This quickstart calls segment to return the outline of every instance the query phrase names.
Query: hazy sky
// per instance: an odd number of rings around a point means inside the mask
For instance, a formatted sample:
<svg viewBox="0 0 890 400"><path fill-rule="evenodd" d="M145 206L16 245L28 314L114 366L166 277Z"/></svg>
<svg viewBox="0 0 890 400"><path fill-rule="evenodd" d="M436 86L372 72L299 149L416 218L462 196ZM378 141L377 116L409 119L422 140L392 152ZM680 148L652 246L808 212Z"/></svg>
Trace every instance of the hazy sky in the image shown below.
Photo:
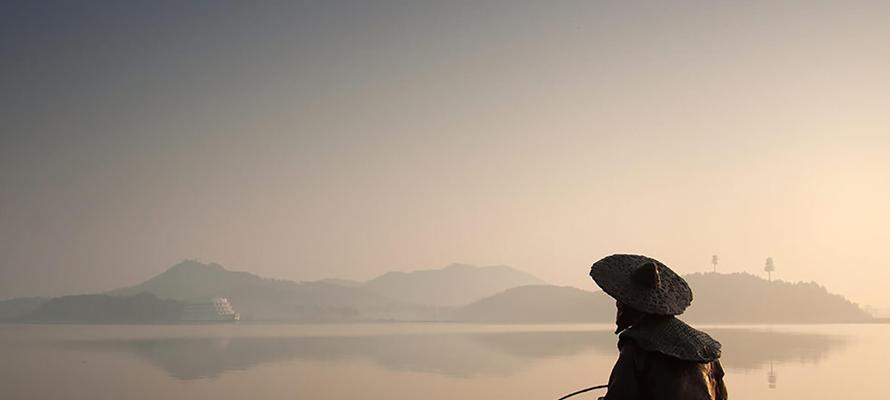
<svg viewBox="0 0 890 400"><path fill-rule="evenodd" d="M711 254L720 254L720 270L761 273L766 256L775 258L777 279L817 281L857 302L889 307L890 176L890 2L554 2L266 2L81 2L21 2L0 4L0 298L100 291L139 282L183 259L194 258L273 277L301 280L335 277L366 279L386 271L441 267L452 262L512 265L554 283L594 289L587 275L590 263L616 251L655 256L682 273L710 270Z"/></svg>

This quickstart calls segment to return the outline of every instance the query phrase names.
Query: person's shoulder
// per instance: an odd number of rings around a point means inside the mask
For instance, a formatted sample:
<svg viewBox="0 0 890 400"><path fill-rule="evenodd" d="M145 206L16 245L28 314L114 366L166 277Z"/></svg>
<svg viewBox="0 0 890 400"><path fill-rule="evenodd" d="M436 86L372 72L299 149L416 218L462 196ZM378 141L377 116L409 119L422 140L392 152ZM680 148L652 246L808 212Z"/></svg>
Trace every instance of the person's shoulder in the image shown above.
<svg viewBox="0 0 890 400"><path fill-rule="evenodd" d="M636 348L638 347L634 340L631 336L626 334L626 330L618 334L618 339L617 346L619 351L623 351L625 347L630 346Z"/></svg>
<svg viewBox="0 0 890 400"><path fill-rule="evenodd" d="M641 347L641 345L631 336L625 336L621 335L623 336L619 336L618 345L619 352L623 354L625 353L632 354L644 354L648 352L645 348Z"/></svg>
<svg viewBox="0 0 890 400"><path fill-rule="evenodd" d="M648 362L650 354L651 353L642 347L631 337L623 337L619 336L619 341L618 345L619 351L619 359L624 359L628 365L632 365L635 372L639 373L643 371Z"/></svg>

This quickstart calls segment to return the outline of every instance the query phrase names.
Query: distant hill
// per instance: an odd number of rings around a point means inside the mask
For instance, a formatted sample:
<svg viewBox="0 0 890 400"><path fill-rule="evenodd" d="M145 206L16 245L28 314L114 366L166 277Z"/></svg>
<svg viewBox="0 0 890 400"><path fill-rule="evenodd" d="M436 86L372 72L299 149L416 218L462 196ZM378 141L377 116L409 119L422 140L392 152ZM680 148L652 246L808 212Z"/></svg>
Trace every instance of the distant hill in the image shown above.
<svg viewBox="0 0 890 400"><path fill-rule="evenodd" d="M123 296L144 293L151 293L161 298L187 301L196 300L205 300L215 297L221 297L224 293L241 286L253 286L258 285L271 287L278 286L286 286L292 282L265 279L251 273L227 270L220 265L215 263L206 264L191 260L187 260L174 265L164 272L140 284L111 291L105 294Z"/></svg>
<svg viewBox="0 0 890 400"><path fill-rule="evenodd" d="M479 322L514 323L530 322L537 323L573 323L604 322L604 316L614 316L615 308L613 300L601 292L591 292L575 288L546 285L531 285L509 289L499 294L480 300L454 311L452 318L458 321Z"/></svg>
<svg viewBox="0 0 890 400"><path fill-rule="evenodd" d="M325 279L322 279L315 282L340 286L349 287L358 287L363 285L364 283L362 282L344 279L329 278Z"/></svg>
<svg viewBox="0 0 890 400"><path fill-rule="evenodd" d="M749 274L710 274L691 274L685 277L693 290L694 298L691 306L680 318L691 322L706 323L799 323L858 322L871 320L871 316L854 304L841 296L827 292L825 288L813 283L770 282ZM614 299L601 292L592 292L567 287L545 286L528 286L511 289L457 309L452 313L452 318L459 321L537 323L562 322L613 322L615 315Z"/></svg>
<svg viewBox="0 0 890 400"><path fill-rule="evenodd" d="M504 266L480 267L456 264L437 270L426 270L407 273L390 272L365 283L340 279L328 279L312 282L298 282L262 278L254 274L227 270L217 263L206 264L189 260L175 265L159 275L137 285L107 292L108 295L124 296L150 292L160 298L184 301L203 301L215 297L227 297L244 320L329 321L379 320L436 320L443 315L437 307L466 304L512 287L542 282L529 274Z"/></svg>
<svg viewBox="0 0 890 400"><path fill-rule="evenodd" d="M885 319L890 318L890 308L886 308L871 306L863 306L862 308L871 315L876 318Z"/></svg>
<svg viewBox="0 0 890 400"><path fill-rule="evenodd" d="M614 300L601 292L547 285L531 275L505 266L482 267L454 264L442 269L411 272L390 272L365 283L330 279L312 282L298 282L262 278L253 274L228 270L217 264L185 261L140 284L95 295L67 296L54 299L32 298L13 299L0 302L0 320L20 320L72 322L123 321L155 322L173 315L174 304L207 301L215 297L226 297L244 320L308 322L405 321L451 321L528 323L613 322L615 313ZM691 322L710 323L809 323L875 321L855 304L814 283L771 282L749 274L720 274L708 273L685 276L694 292L693 304L681 318Z"/></svg>
<svg viewBox="0 0 890 400"><path fill-rule="evenodd" d="M205 301L214 297L227 297L244 320L314 321L348 321L359 320L414 319L426 312L424 308L390 299L362 288L323 282L298 282L262 278L253 274L228 270L217 264L205 264L194 261L185 261L172 267L163 273L140 284L106 293L110 295L123 296L149 292L160 298L184 301Z"/></svg>
<svg viewBox="0 0 890 400"><path fill-rule="evenodd" d="M143 323L148 322L162 322L179 321L185 303L173 300L164 300L146 292L132 296L86 295L65 296L53 299L41 304L35 309L21 316L20 320L31 322L86 322L90 323L123 322Z"/></svg>
<svg viewBox="0 0 890 400"><path fill-rule="evenodd" d="M0 321L9 321L14 320L34 310L42 304L50 300L50 298L42 297L28 297L26 298L18 298L0 301Z"/></svg>
<svg viewBox="0 0 890 400"><path fill-rule="evenodd" d="M520 286L545 284L541 280L527 273L505 266L493 266L479 267L461 264L453 264L441 269L425 270L410 272L390 272L367 282L361 286L375 293L408 303L430 306L462 306L508 289Z"/></svg>
<svg viewBox="0 0 890 400"><path fill-rule="evenodd" d="M871 316L857 305L839 295L830 293L823 287L815 283L792 283L781 281L771 281L746 273L721 274L713 273L701 273L684 276L695 294L692 305L684 315L687 320L715 323L810 323L833 322L856 322L870 320Z"/></svg>

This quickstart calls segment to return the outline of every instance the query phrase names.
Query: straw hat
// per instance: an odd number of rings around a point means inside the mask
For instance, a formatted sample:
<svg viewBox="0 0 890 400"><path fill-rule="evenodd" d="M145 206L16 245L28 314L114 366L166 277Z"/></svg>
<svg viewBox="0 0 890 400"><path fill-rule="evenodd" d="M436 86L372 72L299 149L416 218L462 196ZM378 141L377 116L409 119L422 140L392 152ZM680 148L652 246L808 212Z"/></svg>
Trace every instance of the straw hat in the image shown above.
<svg viewBox="0 0 890 400"><path fill-rule="evenodd" d="M651 314L662 315L679 315L692 303L692 292L685 280L659 261L642 255L615 254L601 259L592 265L590 275L597 284L608 294L617 300L639 311Z"/></svg>
<svg viewBox="0 0 890 400"><path fill-rule="evenodd" d="M649 316L623 332L619 336L619 341L631 339L638 346L644 350L658 352L678 359L703 363L718 359L721 355L721 344L706 333L695 329L673 316Z"/></svg>

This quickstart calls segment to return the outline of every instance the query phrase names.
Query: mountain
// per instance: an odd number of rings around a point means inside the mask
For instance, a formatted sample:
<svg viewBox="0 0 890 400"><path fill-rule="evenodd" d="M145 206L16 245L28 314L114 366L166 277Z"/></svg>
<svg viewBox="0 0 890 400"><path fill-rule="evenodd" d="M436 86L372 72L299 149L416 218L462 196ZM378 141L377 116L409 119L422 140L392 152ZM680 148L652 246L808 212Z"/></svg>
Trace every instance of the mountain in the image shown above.
<svg viewBox="0 0 890 400"><path fill-rule="evenodd" d="M187 302L204 301L216 297L227 297L243 320L322 321L338 321L402 319L416 319L427 312L424 308L394 300L361 288L323 282L298 282L262 278L253 274L228 270L217 264L205 264L194 261L183 261L157 276L137 285L112 291L105 294L117 296L126 296L142 293L149 293L163 299L170 299Z"/></svg>
<svg viewBox="0 0 890 400"><path fill-rule="evenodd" d="M251 273L227 270L220 265L215 263L206 264L191 260L186 260L171 267L166 271L142 283L132 286L111 291L105 294L123 296L141 293L151 293L161 298L173 299L185 301L202 300L218 297L234 288L259 285L268 287L285 286L292 282L265 279Z"/></svg>
<svg viewBox="0 0 890 400"><path fill-rule="evenodd" d="M372 292L408 303L430 306L461 306L514 287L544 284L541 280L527 273L505 266L493 266L479 267L461 264L453 264L441 269L425 270L410 272L390 272L366 282L362 287Z"/></svg>
<svg viewBox="0 0 890 400"><path fill-rule="evenodd" d="M338 286L351 287L361 287L364 283L362 282L344 279L330 278L326 279L322 279L317 281L316 282L334 285Z"/></svg>
<svg viewBox="0 0 890 400"><path fill-rule="evenodd" d="M244 320L311 322L399 321L458 321L500 323L528 323L613 322L615 311L614 300L600 292L547 285L531 275L505 266L479 267L455 264L442 269L411 272L390 272L365 283L342 280L299 282L263 278L253 274L228 270L217 264L185 261L140 284L95 295L67 296L49 300L44 298L25 298L0 301L0 320L20 320L66 322L157 322L172 319L176 308L191 302L203 302L215 297L226 297ZM686 275L694 294L693 304L681 318L696 323L813 323L875 321L855 304L815 283L771 282L749 274L723 274L710 273Z"/></svg>
<svg viewBox="0 0 890 400"><path fill-rule="evenodd" d="M708 274L689 274L685 278L693 290L694 298L692 304L680 318L687 321L701 323L814 323L859 322L871 320L871 316L853 303L838 295L829 293L825 288L814 283L792 283L776 281L771 282L749 274ZM610 323L614 321L615 313L614 300L602 292L591 292L567 287L545 286L526 286L508 290L457 309L452 313L452 318L459 321L535 323L564 322L595 322Z"/></svg>
<svg viewBox="0 0 890 400"><path fill-rule="evenodd" d="M509 289L496 295L491 296L455 310L452 316L453 320L471 322L520 323L526 322L541 323L574 323L603 322L603 316L615 313L614 301L602 292L591 292L575 288L546 285L530 285Z"/></svg>
<svg viewBox="0 0 890 400"><path fill-rule="evenodd" d="M163 300L154 295L145 293L132 296L115 296L98 294L66 296L55 298L41 304L35 309L23 315L19 320L30 322L66 322L113 323L128 322L137 323L178 321L185 303L173 300Z"/></svg>
<svg viewBox="0 0 890 400"><path fill-rule="evenodd" d="M390 272L365 283L340 279L327 279L311 282L298 282L262 278L253 274L228 270L215 263L206 264L189 260L175 265L159 275L137 285L107 292L108 295L121 296L149 293L161 298L188 302L203 301L215 297L227 297L244 320L332 321L375 320L428 320L441 318L440 307L454 306L466 304L512 287L542 283L538 278L505 266L478 267L456 264L441 269L410 272Z"/></svg>

